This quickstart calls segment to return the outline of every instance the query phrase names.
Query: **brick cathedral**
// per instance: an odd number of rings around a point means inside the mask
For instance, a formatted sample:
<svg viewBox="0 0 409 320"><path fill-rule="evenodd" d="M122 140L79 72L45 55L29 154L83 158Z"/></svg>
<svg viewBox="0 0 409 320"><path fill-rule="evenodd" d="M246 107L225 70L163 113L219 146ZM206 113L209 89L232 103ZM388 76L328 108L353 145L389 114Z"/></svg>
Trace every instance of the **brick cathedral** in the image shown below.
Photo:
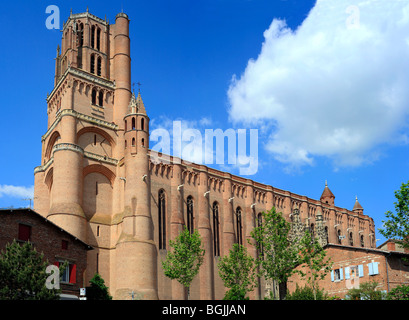
<svg viewBox="0 0 409 320"><path fill-rule="evenodd" d="M35 181L34 210L94 248L88 252L86 270L83 278L88 282L96 271L101 274L115 299L131 299L132 294L137 299L186 299L186 292L180 284L165 277L160 264L167 254L169 240L175 238L185 225L191 230L198 229L206 251L204 263L191 288L191 299L222 299L226 291L218 274L217 264L221 256L227 254L234 243L243 243L254 256L255 250L246 242L259 220L260 213L274 206L290 221L294 217L313 230L318 226L325 231L325 243L361 248L375 248L375 227L372 218L363 214L363 209L357 199L352 210L336 207L334 201L335 197L326 184L320 200L316 200L201 165L172 160L168 164L152 161L149 146L149 108L145 107L140 92L136 94L131 89L131 60L129 26L130 21L126 13L119 13L112 24L91 14L86 13L72 14L63 25L61 47L57 47L54 88L47 98L48 127L42 138L42 164L34 169ZM264 290L256 290L250 294L254 299L263 298Z"/></svg>

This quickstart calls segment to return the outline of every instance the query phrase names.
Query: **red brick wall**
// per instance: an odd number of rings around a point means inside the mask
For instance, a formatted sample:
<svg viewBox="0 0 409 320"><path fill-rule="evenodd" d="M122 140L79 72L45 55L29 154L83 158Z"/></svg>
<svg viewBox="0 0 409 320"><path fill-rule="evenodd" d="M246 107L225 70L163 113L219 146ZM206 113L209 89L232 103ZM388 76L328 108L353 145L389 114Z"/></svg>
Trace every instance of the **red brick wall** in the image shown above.
<svg viewBox="0 0 409 320"><path fill-rule="evenodd" d="M50 264L54 264L58 260L64 261L66 260L70 263L76 265L76 283L71 283L67 284L61 283L63 293L79 295L79 288L89 285L83 282L83 276L87 263L87 248L85 244L77 240L69 234L37 214L30 210L15 210L11 211L0 211L0 250L4 251L7 244L18 238L19 223L31 226L31 242L36 250L44 253L44 257ZM68 245L66 250L62 249L62 240L67 241Z"/></svg>

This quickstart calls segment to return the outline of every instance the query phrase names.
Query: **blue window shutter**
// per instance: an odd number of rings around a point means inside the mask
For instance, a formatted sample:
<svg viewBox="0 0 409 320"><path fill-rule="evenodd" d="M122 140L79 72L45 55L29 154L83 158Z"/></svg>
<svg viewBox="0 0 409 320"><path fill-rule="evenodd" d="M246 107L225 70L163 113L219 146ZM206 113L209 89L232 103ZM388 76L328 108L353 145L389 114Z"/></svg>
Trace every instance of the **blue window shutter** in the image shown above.
<svg viewBox="0 0 409 320"><path fill-rule="evenodd" d="M350 267L345 267L345 279L350 279Z"/></svg>
<svg viewBox="0 0 409 320"><path fill-rule="evenodd" d="M338 269L340 270L340 280L343 280L343 269L342 268Z"/></svg>
<svg viewBox="0 0 409 320"><path fill-rule="evenodd" d="M379 274L378 266L378 262L374 262L373 265L373 273L374 275Z"/></svg>
<svg viewBox="0 0 409 320"><path fill-rule="evenodd" d="M333 283L334 279L334 270L331 270L331 280Z"/></svg>
<svg viewBox="0 0 409 320"><path fill-rule="evenodd" d="M363 277L364 275L363 265L358 265L358 271L359 277Z"/></svg>
<svg viewBox="0 0 409 320"><path fill-rule="evenodd" d="M369 263L368 266L369 271L369 275L373 275L373 263Z"/></svg>

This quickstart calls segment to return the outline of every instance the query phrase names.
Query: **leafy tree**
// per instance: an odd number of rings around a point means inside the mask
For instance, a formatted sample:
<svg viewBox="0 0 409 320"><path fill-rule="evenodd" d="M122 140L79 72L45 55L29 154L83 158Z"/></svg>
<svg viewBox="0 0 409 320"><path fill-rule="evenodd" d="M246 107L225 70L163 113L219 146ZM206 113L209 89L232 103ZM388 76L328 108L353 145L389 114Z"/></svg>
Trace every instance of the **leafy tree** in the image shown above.
<svg viewBox="0 0 409 320"><path fill-rule="evenodd" d="M294 269L298 263L298 254L299 250L289 239L289 235L291 228L291 224L287 222L281 213L276 211L275 207L274 207L266 213L262 211L262 225L254 228L251 234L252 237L255 241L255 246L257 247L258 255L257 261L260 267L260 272L264 275L266 280L273 280L279 284L285 284L290 276L294 273Z"/></svg>
<svg viewBox="0 0 409 320"><path fill-rule="evenodd" d="M409 286L407 285L402 285L394 288L389 292L387 296L387 300L409 300Z"/></svg>
<svg viewBox="0 0 409 320"><path fill-rule="evenodd" d="M176 280L183 285L187 290L189 299L190 293L190 286L192 281L199 271L201 265L203 264L205 251L202 247L201 237L196 229L191 235L186 226L184 229L174 241L170 240L169 244L172 249L168 253L166 259L162 263L165 275L171 279Z"/></svg>
<svg viewBox="0 0 409 320"><path fill-rule="evenodd" d="M407 184L402 183L400 190L395 191L395 196L398 202L394 202L395 208L395 213L388 211L385 214L387 221L382 221L384 228L379 229L380 233L385 237L394 239L404 247L409 249L409 180Z"/></svg>
<svg viewBox="0 0 409 320"><path fill-rule="evenodd" d="M59 295L62 289L48 289L46 286L46 280L49 275L45 272L49 262L44 260L44 255L36 251L29 242L23 244L19 244L14 240L12 243L7 245L4 251L1 252L0 259L0 300L56 300L60 299ZM60 266L59 271L65 269L66 263Z"/></svg>
<svg viewBox="0 0 409 320"><path fill-rule="evenodd" d="M90 281L90 287L87 287L87 300L112 300L112 296L109 295L108 287L106 286L103 278L97 273L95 273L93 277Z"/></svg>
<svg viewBox="0 0 409 320"><path fill-rule="evenodd" d="M290 293L288 292L286 296L286 300L327 300L328 298L323 289L314 290L313 288L307 285L306 285L302 288L300 288L296 283L296 288L294 292Z"/></svg>
<svg viewBox="0 0 409 320"><path fill-rule="evenodd" d="M382 292L380 291L376 291L376 286L377 288L378 283L374 281L369 281L360 284L360 288L357 289L355 288L349 290L346 296L348 300L384 300L386 295Z"/></svg>
<svg viewBox="0 0 409 320"><path fill-rule="evenodd" d="M304 235L299 242L299 257L300 267L297 271L301 276L306 279L309 286L313 292L314 300L317 300L317 295L319 291L319 280L323 280L328 273L330 272L332 264L329 258L326 260L326 252L321 246L316 238L307 230ZM306 268L302 269L303 265Z"/></svg>
<svg viewBox="0 0 409 320"><path fill-rule="evenodd" d="M238 244L234 244L232 249L230 251L228 256L222 257L218 265L220 278L222 279L225 287L231 289L225 294L224 300L246 300L245 295L253 290L257 285L257 276L255 259L254 259L247 253L247 249L242 245Z"/></svg>

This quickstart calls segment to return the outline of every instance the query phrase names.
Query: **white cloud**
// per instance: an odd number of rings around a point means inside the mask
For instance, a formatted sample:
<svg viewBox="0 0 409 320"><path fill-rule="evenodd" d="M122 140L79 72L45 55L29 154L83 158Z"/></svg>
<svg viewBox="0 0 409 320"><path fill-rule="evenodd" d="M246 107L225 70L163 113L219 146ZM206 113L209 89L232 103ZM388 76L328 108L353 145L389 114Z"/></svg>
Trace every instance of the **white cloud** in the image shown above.
<svg viewBox="0 0 409 320"><path fill-rule="evenodd" d="M21 186L5 185L0 185L0 197L6 196L10 197L19 198L26 198L28 199L33 198L34 192L34 186L28 187Z"/></svg>
<svg viewBox="0 0 409 320"><path fill-rule="evenodd" d="M322 156L332 158L336 166L350 165L354 166L378 159L380 146L398 141L407 142L407 125L409 106L409 1L360 0L351 5L350 1L339 0L335 1L320 0L316 4L298 30L290 30L284 21L275 19L264 33L265 39L258 57L250 60L244 72L240 77L234 76L228 91L230 105L229 116L234 123L269 125L270 129L265 146L277 160L292 165L312 165L316 157Z"/></svg>

